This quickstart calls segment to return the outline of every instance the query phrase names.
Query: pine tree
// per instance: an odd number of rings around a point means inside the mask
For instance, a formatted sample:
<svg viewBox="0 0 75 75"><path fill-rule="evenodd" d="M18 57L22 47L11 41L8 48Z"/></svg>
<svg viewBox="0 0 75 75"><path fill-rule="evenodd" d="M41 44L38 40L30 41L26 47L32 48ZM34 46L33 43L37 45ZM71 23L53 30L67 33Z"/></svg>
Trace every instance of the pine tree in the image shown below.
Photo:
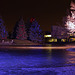
<svg viewBox="0 0 75 75"><path fill-rule="evenodd" d="M23 18L21 17L17 23L16 24L14 28L14 30L13 34L14 38L18 39L23 40L27 39L27 35L25 26Z"/></svg>
<svg viewBox="0 0 75 75"><path fill-rule="evenodd" d="M4 20L3 22L1 15L0 18L0 39L7 39L8 35L8 31L7 33L6 29L4 25Z"/></svg>
<svg viewBox="0 0 75 75"><path fill-rule="evenodd" d="M29 37L31 41L41 43L43 42L43 34L41 29L40 28L40 24L39 26L38 22L34 19L30 21L32 22L29 32Z"/></svg>

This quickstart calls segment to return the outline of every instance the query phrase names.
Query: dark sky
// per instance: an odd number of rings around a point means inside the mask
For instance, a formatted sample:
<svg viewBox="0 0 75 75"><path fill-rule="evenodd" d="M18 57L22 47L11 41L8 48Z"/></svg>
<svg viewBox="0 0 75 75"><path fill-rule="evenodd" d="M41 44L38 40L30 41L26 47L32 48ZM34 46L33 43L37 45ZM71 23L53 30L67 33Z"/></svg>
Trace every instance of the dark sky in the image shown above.
<svg viewBox="0 0 75 75"><path fill-rule="evenodd" d="M0 0L0 12L4 21L6 25L5 25L7 29L7 31L12 31L14 26L15 25L17 20L18 20L20 16L23 16L23 18L26 24L27 19L32 17L34 16L38 22L43 31L50 31L51 29L51 25L57 25L57 23L60 23L61 26L61 21L63 17L64 15L65 17L66 11L66 10L69 6L70 0Z"/></svg>

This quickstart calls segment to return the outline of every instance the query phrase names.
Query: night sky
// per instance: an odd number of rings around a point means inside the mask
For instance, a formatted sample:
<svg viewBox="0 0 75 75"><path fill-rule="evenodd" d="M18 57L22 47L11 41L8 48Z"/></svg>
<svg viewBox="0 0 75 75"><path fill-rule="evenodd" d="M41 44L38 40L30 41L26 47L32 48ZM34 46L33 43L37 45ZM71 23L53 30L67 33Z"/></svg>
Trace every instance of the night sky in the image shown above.
<svg viewBox="0 0 75 75"><path fill-rule="evenodd" d="M23 16L24 21L26 24L27 19L32 17L34 16L38 22L40 26L43 31L50 31L51 29L51 25L58 25L60 22L60 27L61 25L62 18L66 15L66 11L68 7L69 9L70 0L0 0L0 12L3 19L4 20L7 31L11 32L12 31L14 26L18 20L20 16Z"/></svg>

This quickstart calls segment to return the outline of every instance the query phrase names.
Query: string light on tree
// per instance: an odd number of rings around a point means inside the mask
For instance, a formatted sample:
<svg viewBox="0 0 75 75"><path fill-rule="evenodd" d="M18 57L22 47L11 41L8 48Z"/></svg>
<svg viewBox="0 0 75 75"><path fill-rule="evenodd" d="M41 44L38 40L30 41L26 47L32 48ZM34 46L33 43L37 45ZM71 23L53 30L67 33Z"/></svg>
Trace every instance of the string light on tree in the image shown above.
<svg viewBox="0 0 75 75"><path fill-rule="evenodd" d="M13 37L17 39L23 40L27 39L27 35L25 26L22 16L16 24L14 28Z"/></svg>
<svg viewBox="0 0 75 75"><path fill-rule="evenodd" d="M72 0L70 6L71 6L70 10L70 14L67 16L67 20L65 26L68 31L73 34L75 31L75 4Z"/></svg>
<svg viewBox="0 0 75 75"><path fill-rule="evenodd" d="M35 19L36 18L31 18L30 20L31 24L29 30L29 39L34 42L42 43L43 41L43 36L41 28L40 30L40 25L38 23Z"/></svg>

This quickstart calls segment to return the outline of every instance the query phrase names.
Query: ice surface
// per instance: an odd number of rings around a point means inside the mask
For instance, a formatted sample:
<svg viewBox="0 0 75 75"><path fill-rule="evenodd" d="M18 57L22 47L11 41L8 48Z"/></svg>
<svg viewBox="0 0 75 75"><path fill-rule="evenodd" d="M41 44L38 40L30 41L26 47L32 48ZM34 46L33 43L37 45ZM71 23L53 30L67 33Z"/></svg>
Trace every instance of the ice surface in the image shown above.
<svg viewBox="0 0 75 75"><path fill-rule="evenodd" d="M74 63L75 54L74 52L70 52L66 50L53 50L55 51L51 50L53 51L45 50L34 50L20 51L22 50L18 51L11 51L7 50L5 51L0 51L0 75L39 75L37 74L42 75L75 75L75 61Z"/></svg>

